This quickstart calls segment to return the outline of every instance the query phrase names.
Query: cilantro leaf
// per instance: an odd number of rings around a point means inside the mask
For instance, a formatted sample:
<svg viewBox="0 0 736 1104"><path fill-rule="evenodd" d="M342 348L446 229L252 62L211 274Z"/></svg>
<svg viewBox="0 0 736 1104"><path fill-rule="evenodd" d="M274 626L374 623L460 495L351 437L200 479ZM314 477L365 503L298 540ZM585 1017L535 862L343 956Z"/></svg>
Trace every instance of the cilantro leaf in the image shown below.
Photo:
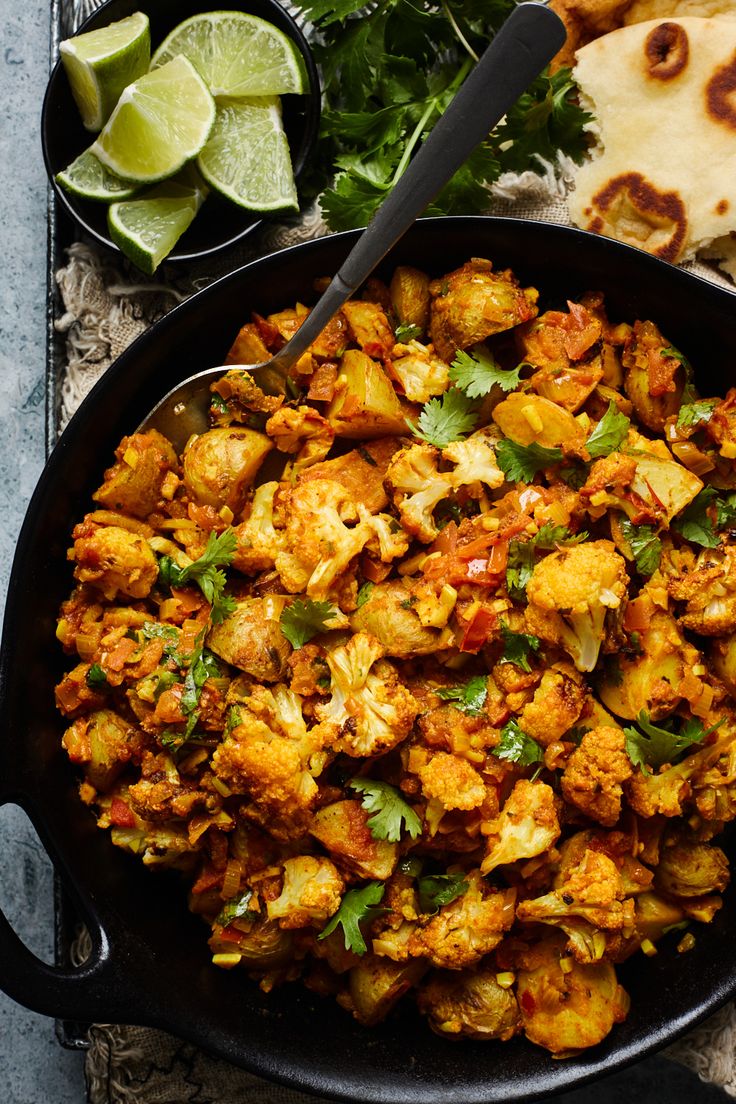
<svg viewBox="0 0 736 1104"><path fill-rule="evenodd" d="M281 615L280 622L281 632L294 648L300 648L315 636L325 631L326 623L334 616L336 612L329 602L297 599L284 609Z"/></svg>
<svg viewBox="0 0 736 1104"><path fill-rule="evenodd" d="M532 672L529 662L529 654L538 652L541 646L541 641L537 636L523 633L516 633L509 629L505 622L501 621L500 626L504 648L501 658L501 663L512 663L528 673Z"/></svg>
<svg viewBox="0 0 736 1104"><path fill-rule="evenodd" d="M717 548L720 542L715 532L713 521L707 510L717 496L717 491L711 487L704 487L695 497L688 506L677 515L672 521L672 527L687 540L706 548Z"/></svg>
<svg viewBox="0 0 736 1104"><path fill-rule="evenodd" d="M549 467L563 460L563 452L558 448L549 448L533 443L525 446L506 438L499 442L495 447L496 457L498 464L510 482L531 481L540 469Z"/></svg>
<svg viewBox="0 0 736 1104"><path fill-rule="evenodd" d="M252 910L248 907L252 898L253 894L251 889L247 889L243 894L225 903L225 904L215 919L215 923L226 926L236 919L241 918L252 920L258 919L260 914Z"/></svg>
<svg viewBox="0 0 736 1104"><path fill-rule="evenodd" d="M622 516L619 522L621 531L633 554L637 570L641 575L650 576L658 569L662 551L662 545L655 528L651 526L643 525L636 526L626 517Z"/></svg>
<svg viewBox="0 0 736 1104"><path fill-rule="evenodd" d="M87 673L85 680L89 689L95 691L105 689L109 684L105 673L101 666L97 663L93 663Z"/></svg>
<svg viewBox="0 0 736 1104"><path fill-rule="evenodd" d="M479 675L471 678L467 683L454 687L444 687L435 689L435 694L442 700L451 702L455 708L469 716L478 716L482 714L487 697L487 676Z"/></svg>
<svg viewBox="0 0 736 1104"><path fill-rule="evenodd" d="M449 378L471 398L479 398L488 394L494 385L498 385L504 392L513 391L520 383L521 365L512 370L503 370L491 355L476 346L475 353L470 353L459 350L450 367Z"/></svg>
<svg viewBox="0 0 736 1104"><path fill-rule="evenodd" d="M555 525L551 522L546 522L530 542L537 548L551 550L561 545L570 545L580 543L587 539L588 534L585 530L574 535L565 525Z"/></svg>
<svg viewBox="0 0 736 1104"><path fill-rule="evenodd" d="M213 623L218 624L227 618L237 608L233 598L225 594L226 577L221 567L230 565L235 554L237 546L236 536L232 529L228 529L218 536L214 531L210 533L205 550L199 558L184 568L179 568L169 556L161 556L159 564L160 579L170 587L184 586L191 582L196 582L212 608L210 616Z"/></svg>
<svg viewBox="0 0 736 1104"><path fill-rule="evenodd" d="M689 403L684 403L680 408L676 424L678 428L683 428L692 427L707 423L710 419L717 404L717 400L713 399L711 400L699 400Z"/></svg>
<svg viewBox="0 0 736 1104"><path fill-rule="evenodd" d="M417 437L441 449L453 442L462 439L474 429L479 413L476 405L463 391L456 387L452 387L440 397L432 399L425 403L419 416L417 427L407 420L409 427Z"/></svg>
<svg viewBox="0 0 736 1104"><path fill-rule="evenodd" d="M359 588L356 599L356 608L359 609L368 601L375 584L369 581L367 581Z"/></svg>
<svg viewBox="0 0 736 1104"><path fill-rule="evenodd" d="M720 497L716 499L716 526L719 530L726 529L733 530L736 526L736 493L732 493L722 498Z"/></svg>
<svg viewBox="0 0 736 1104"><path fill-rule="evenodd" d="M355 777L347 785L362 794L362 807L373 814L367 822L373 838L397 843L401 837L402 825L413 840L421 834L421 820L410 805L405 801L398 790L389 784L368 778Z"/></svg>
<svg viewBox="0 0 736 1104"><path fill-rule="evenodd" d="M359 924L370 921L387 910L378 907L384 896L385 884L378 881L371 881L365 887L348 890L344 895L339 908L317 938L322 940L335 931L338 925L342 927L345 948L359 955L366 954L367 947Z"/></svg>
<svg viewBox="0 0 736 1104"><path fill-rule="evenodd" d="M649 773L648 767L658 768L667 763L673 763L683 751L695 743L700 743L723 723L724 718L706 730L698 720L694 718L685 721L678 734L668 728L651 723L647 710L641 710L637 716L638 729L631 726L624 728L627 752L634 766L639 766L644 774Z"/></svg>
<svg viewBox="0 0 736 1104"><path fill-rule="evenodd" d="M515 720L511 719L502 729L500 743L492 749L492 754L500 759L524 766L543 761L543 749L533 738L524 733Z"/></svg>
<svg viewBox="0 0 736 1104"><path fill-rule="evenodd" d="M462 873L439 875L428 875L418 878L417 886L419 897L419 908L422 913L430 915L437 913L441 907L452 902L466 892L469 884Z"/></svg>
<svg viewBox="0 0 736 1104"><path fill-rule="evenodd" d="M420 338L423 332L421 327L415 324L403 323L396 327L394 336L397 343L407 343L415 339Z"/></svg>
<svg viewBox="0 0 736 1104"><path fill-rule="evenodd" d="M691 365L687 357L681 352L673 346L662 348L661 353L662 356L678 360L689 372L691 369Z"/></svg>
<svg viewBox="0 0 736 1104"><path fill-rule="evenodd" d="M604 457L617 450L626 438L630 425L630 419L620 411L615 402L611 400L608 409L598 423L588 439L585 446L591 458Z"/></svg>

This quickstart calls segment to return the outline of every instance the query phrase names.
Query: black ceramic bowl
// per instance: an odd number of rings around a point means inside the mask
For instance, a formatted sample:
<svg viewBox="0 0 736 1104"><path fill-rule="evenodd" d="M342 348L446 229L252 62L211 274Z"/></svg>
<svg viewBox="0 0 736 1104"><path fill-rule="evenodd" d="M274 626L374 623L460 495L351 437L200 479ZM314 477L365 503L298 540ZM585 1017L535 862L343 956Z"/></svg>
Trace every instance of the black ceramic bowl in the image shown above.
<svg viewBox="0 0 736 1104"><path fill-rule="evenodd" d="M80 407L47 464L26 516L11 577L0 661L0 804L14 800L28 811L93 935L92 959L82 970L62 972L42 964L28 952L0 914L0 983L14 999L40 1012L74 1020L135 1023L162 1027L248 1069L306 1090L365 1104L465 1104L528 1101L619 1068L662 1046L736 994L736 892L728 891L715 921L699 930L694 950L678 956L674 940L665 940L655 959L634 958L619 970L631 998L631 1015L601 1045L568 1061L553 1061L547 1053L519 1037L507 1043L451 1042L433 1035L408 1002L379 1027L365 1030L331 1001L320 999L299 985L287 985L266 996L240 971L221 972L210 965L205 926L187 911L183 889L174 875L150 873L135 859L115 849L77 797L77 777L59 743L64 725L54 709L53 688L66 663L54 639L56 611L73 584L66 554L71 527L82 517L121 436L133 430L152 405L177 381L200 369L220 364L239 327L253 308L264 313L310 297L313 278L334 272L357 237L352 232L305 244L255 262L225 277L171 312L121 356ZM477 217L420 221L392 252L382 268L408 262L440 275L473 255L488 257L540 288L543 306L561 304L590 288L604 291L612 320L653 319L689 358L706 393L724 392L733 383L736 360L736 297L640 252L611 241L554 225ZM725 844L736 859L734 841Z"/></svg>
<svg viewBox="0 0 736 1104"><path fill-rule="evenodd" d="M277 0L228 0L221 4L199 0L107 0L78 29L78 33L94 30L140 10L149 16L151 30L152 53L176 25L195 14L215 10L238 10L263 18L277 27L293 40L303 56L307 71L309 90L303 95L286 95L282 97L284 127L288 138L297 183L316 145L320 116L320 84L315 62L308 44L298 25ZM68 193L56 183L55 176L93 142L94 135L84 129L61 62L57 62L51 73L42 109L42 149L48 175L61 205L80 226L99 242L117 252L118 248L110 238L107 226L107 204L80 199ZM235 244L261 224L263 216L243 209L213 191L192 223L165 262L190 262L210 256Z"/></svg>

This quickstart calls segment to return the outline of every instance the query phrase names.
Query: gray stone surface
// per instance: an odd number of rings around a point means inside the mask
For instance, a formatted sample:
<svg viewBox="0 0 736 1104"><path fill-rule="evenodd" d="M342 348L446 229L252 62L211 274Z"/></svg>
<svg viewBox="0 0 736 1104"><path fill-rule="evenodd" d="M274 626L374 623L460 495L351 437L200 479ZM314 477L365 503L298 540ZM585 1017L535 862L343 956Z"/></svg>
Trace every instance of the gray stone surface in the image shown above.
<svg viewBox="0 0 736 1104"><path fill-rule="evenodd" d="M46 230L45 218L47 188L39 141L40 108L48 70L49 10L47 0L3 0L0 48L0 159L3 165L3 212L0 222L1 253L0 284L0 518L0 605L4 602L15 542L26 504L44 462L44 367ZM56 1042L53 1021L21 1009L0 992L0 1084L8 1104L79 1104L84 1098L81 1054L62 1051ZM48 961L52 950L52 880L50 867L23 813L13 807L0 810L0 903L30 947Z"/></svg>
<svg viewBox="0 0 736 1104"><path fill-rule="evenodd" d="M48 68L49 11L46 0L2 0L2 37L0 44L0 156L4 169L3 215L0 221L2 266L0 278L0 517L0 607L4 604L12 555L23 512L43 463L46 224L46 184L38 136L40 109ZM85 1097L81 1055L58 1047L52 1021L24 1010L0 993L0 1084L7 1104L81 1104ZM50 866L24 814L13 808L0 809L0 905L33 951L48 962L52 956L52 879ZM640 1104L671 1104L686 1100L712 1104L727 1097L700 1084L694 1076L660 1059L653 1059L606 1081L561 1098L562 1104L621 1104L634 1098Z"/></svg>

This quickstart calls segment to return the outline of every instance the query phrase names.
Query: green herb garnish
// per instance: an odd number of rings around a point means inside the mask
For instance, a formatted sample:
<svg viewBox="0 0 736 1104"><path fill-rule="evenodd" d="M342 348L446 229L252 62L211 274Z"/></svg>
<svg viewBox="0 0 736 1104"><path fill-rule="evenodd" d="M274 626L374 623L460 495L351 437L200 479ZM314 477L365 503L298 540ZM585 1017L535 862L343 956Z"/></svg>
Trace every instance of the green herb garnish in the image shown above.
<svg viewBox="0 0 736 1104"><path fill-rule="evenodd" d="M300 648L315 636L325 631L326 624L337 612L328 602L297 599L284 609L281 615L280 622L281 631L284 636L294 648Z"/></svg>
<svg viewBox="0 0 736 1104"><path fill-rule="evenodd" d="M402 825L413 840L421 834L421 820L413 809L403 798L398 790L389 784L368 778L357 777L348 782L349 787L362 794L362 807L373 815L368 818L367 823L373 838L397 843L401 837Z"/></svg>
<svg viewBox="0 0 736 1104"><path fill-rule="evenodd" d="M465 351L458 351L450 367L449 378L464 391L469 398L476 399L486 396L496 384L505 392L511 391L520 385L520 366L512 370L503 370L490 354L477 347L472 354Z"/></svg>
<svg viewBox="0 0 736 1104"><path fill-rule="evenodd" d="M479 414L477 404L457 387L452 387L440 397L431 399L423 406L416 425L407 420L407 424L414 434L421 439L442 449L455 441L462 439L474 429Z"/></svg>
<svg viewBox="0 0 736 1104"><path fill-rule="evenodd" d="M347 891L343 897L339 908L329 921L317 938L321 940L330 935L338 926L342 926L345 948L359 955L366 954L367 947L359 924L370 921L388 910L378 907L384 895L385 884L378 881L371 881L364 887Z"/></svg>
<svg viewBox="0 0 736 1104"><path fill-rule="evenodd" d="M455 708L469 716L478 716L482 714L487 697L487 675L479 675L471 678L465 683L458 686L437 688L433 691L441 700L450 702Z"/></svg>

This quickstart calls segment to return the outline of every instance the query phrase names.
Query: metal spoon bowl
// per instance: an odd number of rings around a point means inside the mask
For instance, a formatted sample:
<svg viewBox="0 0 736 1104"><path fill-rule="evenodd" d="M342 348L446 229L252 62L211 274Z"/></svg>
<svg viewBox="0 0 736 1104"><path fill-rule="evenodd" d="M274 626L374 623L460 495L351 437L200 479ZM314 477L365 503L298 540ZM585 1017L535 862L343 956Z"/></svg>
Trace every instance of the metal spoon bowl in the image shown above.
<svg viewBox="0 0 736 1104"><path fill-rule="evenodd" d="M287 343L269 361L254 365L214 366L181 382L154 407L137 430L158 429L181 452L192 434L199 434L207 430L212 384L226 371L241 370L251 373L255 382L266 394L285 394L287 373L342 306L363 283L444 186L560 49L566 38L565 26L555 13L536 0L527 0L512 12L379 209L312 311Z"/></svg>

